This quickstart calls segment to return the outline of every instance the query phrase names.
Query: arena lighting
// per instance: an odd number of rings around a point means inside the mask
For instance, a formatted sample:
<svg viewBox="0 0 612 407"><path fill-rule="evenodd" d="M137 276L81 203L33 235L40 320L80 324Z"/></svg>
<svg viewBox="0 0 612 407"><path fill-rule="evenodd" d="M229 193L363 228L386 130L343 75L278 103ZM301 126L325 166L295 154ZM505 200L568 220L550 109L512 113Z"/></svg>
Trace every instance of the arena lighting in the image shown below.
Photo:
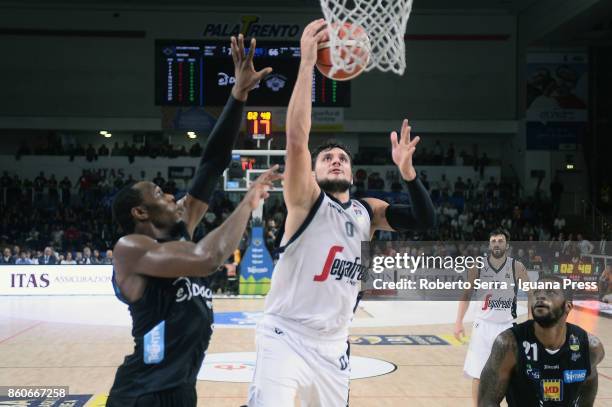
<svg viewBox="0 0 612 407"><path fill-rule="evenodd" d="M188 138L193 139L197 138L197 134L195 132L191 131L187 132L187 134Z"/></svg>
<svg viewBox="0 0 612 407"><path fill-rule="evenodd" d="M573 170L574 168L574 164L568 164L570 163L566 164L566 169L569 170Z"/></svg>
<svg viewBox="0 0 612 407"><path fill-rule="evenodd" d="M111 138L112 136L112 134L107 132L107 133L104 134L104 137L107 138Z"/></svg>
<svg viewBox="0 0 612 407"><path fill-rule="evenodd" d="M98 133L101 135L106 136L107 133L108 135L108 131L104 130L102 130Z"/></svg>

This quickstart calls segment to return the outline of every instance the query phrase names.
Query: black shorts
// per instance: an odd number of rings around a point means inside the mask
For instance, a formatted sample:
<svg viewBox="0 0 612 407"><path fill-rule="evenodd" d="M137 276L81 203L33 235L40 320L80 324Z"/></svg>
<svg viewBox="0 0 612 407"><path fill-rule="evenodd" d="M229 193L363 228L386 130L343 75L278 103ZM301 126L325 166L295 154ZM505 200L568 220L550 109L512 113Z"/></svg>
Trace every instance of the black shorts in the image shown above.
<svg viewBox="0 0 612 407"><path fill-rule="evenodd" d="M144 394L134 398L130 397L110 396L105 407L196 407L197 401L197 396L195 386L191 387L182 387L169 389L153 393Z"/></svg>

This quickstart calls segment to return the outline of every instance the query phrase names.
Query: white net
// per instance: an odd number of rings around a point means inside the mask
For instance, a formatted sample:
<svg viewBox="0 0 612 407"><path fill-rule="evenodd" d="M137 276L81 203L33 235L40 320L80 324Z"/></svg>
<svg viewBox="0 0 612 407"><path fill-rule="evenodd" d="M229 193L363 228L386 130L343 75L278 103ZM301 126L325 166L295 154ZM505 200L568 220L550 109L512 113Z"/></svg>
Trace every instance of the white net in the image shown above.
<svg viewBox="0 0 612 407"><path fill-rule="evenodd" d="M360 67L365 66L366 72L376 68L384 72L390 71L402 75L406 67L405 56L405 45L404 36L412 5L412 0L320 0L323 13L330 29L330 56L332 64L332 74L340 70L350 73Z"/></svg>

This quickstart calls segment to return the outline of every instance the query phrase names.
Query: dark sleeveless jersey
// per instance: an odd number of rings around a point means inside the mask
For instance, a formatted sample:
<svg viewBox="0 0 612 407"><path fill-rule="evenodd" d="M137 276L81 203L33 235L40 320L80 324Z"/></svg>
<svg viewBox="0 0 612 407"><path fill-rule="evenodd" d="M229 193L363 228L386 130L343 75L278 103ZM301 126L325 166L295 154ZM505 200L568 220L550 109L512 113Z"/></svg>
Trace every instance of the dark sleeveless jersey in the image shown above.
<svg viewBox="0 0 612 407"><path fill-rule="evenodd" d="M518 362L511 378L506 397L509 407L526 407L577 406L579 389L582 384L591 373L588 335L586 331L575 325L567 323L566 341L555 354L550 354L537 339L534 332L534 321L530 320L511 328L517 341L518 351Z"/></svg>
<svg viewBox="0 0 612 407"><path fill-rule="evenodd" d="M132 334L135 342L134 352L126 357L122 365L118 368L113 386L110 392L110 397L125 398L134 398L145 394L182 386L194 386L212 333L213 314L212 305L212 294L206 278L196 277L162 278L144 277L147 281L143 296L134 303L128 303L122 296L116 283L113 270L113 284L117 297L128 305L133 322ZM185 233L183 239L190 240Z"/></svg>

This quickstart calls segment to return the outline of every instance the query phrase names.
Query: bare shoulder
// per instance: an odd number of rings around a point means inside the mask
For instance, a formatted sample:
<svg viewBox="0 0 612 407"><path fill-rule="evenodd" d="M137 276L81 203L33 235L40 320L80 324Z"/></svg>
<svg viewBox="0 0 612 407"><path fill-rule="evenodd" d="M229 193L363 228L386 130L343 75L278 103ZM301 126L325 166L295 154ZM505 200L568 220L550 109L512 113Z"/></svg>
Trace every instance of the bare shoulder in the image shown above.
<svg viewBox="0 0 612 407"><path fill-rule="evenodd" d="M145 251L160 244L157 241L148 236L139 234L131 234L122 237L118 240L114 248L114 252L117 254L124 254L132 252Z"/></svg>
<svg viewBox="0 0 612 407"><path fill-rule="evenodd" d="M605 355L605 351L602 343L600 339L596 336L589 333L588 336L589 344L589 348L591 359L591 364L596 365L602 361Z"/></svg>
<svg viewBox="0 0 612 407"><path fill-rule="evenodd" d="M496 337L493 347L508 353L516 354L517 350L517 343L515 335L512 333L511 329L507 329Z"/></svg>

